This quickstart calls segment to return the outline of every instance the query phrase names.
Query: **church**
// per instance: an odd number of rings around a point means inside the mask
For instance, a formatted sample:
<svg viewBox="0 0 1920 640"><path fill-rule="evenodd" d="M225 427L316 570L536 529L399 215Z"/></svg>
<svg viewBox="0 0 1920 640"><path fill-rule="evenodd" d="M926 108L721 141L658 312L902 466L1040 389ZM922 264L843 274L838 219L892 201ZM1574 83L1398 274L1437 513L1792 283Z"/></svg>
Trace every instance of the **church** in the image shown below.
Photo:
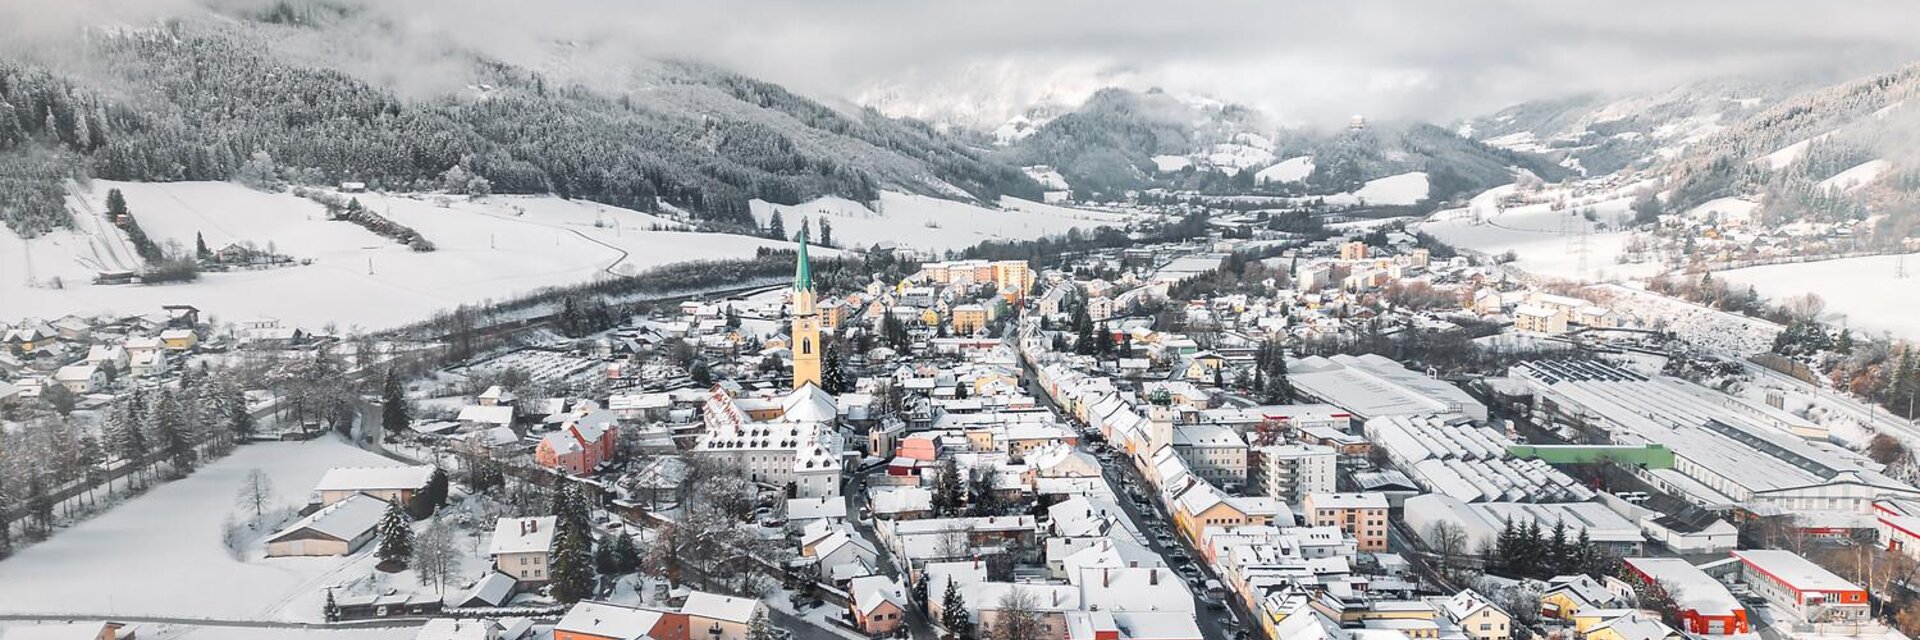
<svg viewBox="0 0 1920 640"><path fill-rule="evenodd" d="M792 390L784 394L749 394L736 383L726 382L715 384L703 406L704 433L691 453L737 465L756 483L785 487L792 497L831 497L840 495L844 445L838 429L838 406L833 396L821 389L821 324L805 238L801 236L791 297L793 311L790 344L793 362Z"/></svg>

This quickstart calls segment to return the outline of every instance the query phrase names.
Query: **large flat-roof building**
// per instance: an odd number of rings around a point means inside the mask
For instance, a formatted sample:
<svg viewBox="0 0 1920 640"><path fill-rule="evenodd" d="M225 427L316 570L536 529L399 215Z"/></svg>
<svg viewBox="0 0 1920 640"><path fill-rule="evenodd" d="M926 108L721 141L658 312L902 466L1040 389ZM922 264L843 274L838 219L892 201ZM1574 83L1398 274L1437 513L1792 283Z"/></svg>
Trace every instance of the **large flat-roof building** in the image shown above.
<svg viewBox="0 0 1920 640"><path fill-rule="evenodd" d="M1876 499L1920 497L1920 490L1883 474L1883 466L1843 447L1797 436L1791 416L1674 377L1641 375L1609 364L1590 361L1548 361L1517 364L1509 374L1532 390L1535 422L1575 430L1584 438L1626 445L1661 444L1673 453L1672 469L1643 468L1636 471L1656 487L1708 508L1740 508L1758 515L1816 512L1868 513Z"/></svg>
<svg viewBox="0 0 1920 640"><path fill-rule="evenodd" d="M1485 421L1488 415L1486 406L1458 387L1446 381L1413 371L1390 359L1374 354L1356 356L1343 354L1330 357L1311 356L1288 361L1288 379L1296 389L1320 401L1336 405L1363 419L1391 415L1446 413L1459 413L1478 421Z"/></svg>

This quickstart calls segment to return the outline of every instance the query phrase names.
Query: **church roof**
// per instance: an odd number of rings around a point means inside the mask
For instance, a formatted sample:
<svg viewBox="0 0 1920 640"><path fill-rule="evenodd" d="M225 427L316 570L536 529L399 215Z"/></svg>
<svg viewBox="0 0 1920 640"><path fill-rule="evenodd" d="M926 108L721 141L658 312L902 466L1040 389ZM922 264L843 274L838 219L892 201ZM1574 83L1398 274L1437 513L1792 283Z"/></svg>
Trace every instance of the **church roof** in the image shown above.
<svg viewBox="0 0 1920 640"><path fill-rule="evenodd" d="M800 421L829 423L837 419L838 413L837 405L833 397L809 381L793 391L782 401L783 419L790 421Z"/></svg>

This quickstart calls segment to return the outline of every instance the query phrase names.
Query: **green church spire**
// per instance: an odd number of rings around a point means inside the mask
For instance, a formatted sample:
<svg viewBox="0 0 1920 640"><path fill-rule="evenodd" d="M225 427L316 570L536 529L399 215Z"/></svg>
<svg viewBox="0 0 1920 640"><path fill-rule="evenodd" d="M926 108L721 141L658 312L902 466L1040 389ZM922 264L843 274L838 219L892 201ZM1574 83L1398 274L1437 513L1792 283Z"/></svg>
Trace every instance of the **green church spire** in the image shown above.
<svg viewBox="0 0 1920 640"><path fill-rule="evenodd" d="M814 289L812 280L808 249L807 236L804 232L800 234L796 268L793 287L797 291L810 291Z"/></svg>

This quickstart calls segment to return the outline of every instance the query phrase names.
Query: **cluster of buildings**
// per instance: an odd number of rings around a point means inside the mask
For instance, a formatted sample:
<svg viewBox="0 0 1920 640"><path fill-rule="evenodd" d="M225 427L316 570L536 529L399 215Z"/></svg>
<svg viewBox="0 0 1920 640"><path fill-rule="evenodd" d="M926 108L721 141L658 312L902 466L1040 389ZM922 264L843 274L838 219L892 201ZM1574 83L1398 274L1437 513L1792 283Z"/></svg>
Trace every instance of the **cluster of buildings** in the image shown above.
<svg viewBox="0 0 1920 640"><path fill-rule="evenodd" d="M124 317L88 317L71 314L52 321L26 320L17 325L0 324L0 404L38 398L49 388L57 386L76 400L76 406L87 403L89 395L102 394L97 403L124 381L155 378L170 373L184 357L201 347L201 330L198 310L190 306L172 305L157 313Z"/></svg>

